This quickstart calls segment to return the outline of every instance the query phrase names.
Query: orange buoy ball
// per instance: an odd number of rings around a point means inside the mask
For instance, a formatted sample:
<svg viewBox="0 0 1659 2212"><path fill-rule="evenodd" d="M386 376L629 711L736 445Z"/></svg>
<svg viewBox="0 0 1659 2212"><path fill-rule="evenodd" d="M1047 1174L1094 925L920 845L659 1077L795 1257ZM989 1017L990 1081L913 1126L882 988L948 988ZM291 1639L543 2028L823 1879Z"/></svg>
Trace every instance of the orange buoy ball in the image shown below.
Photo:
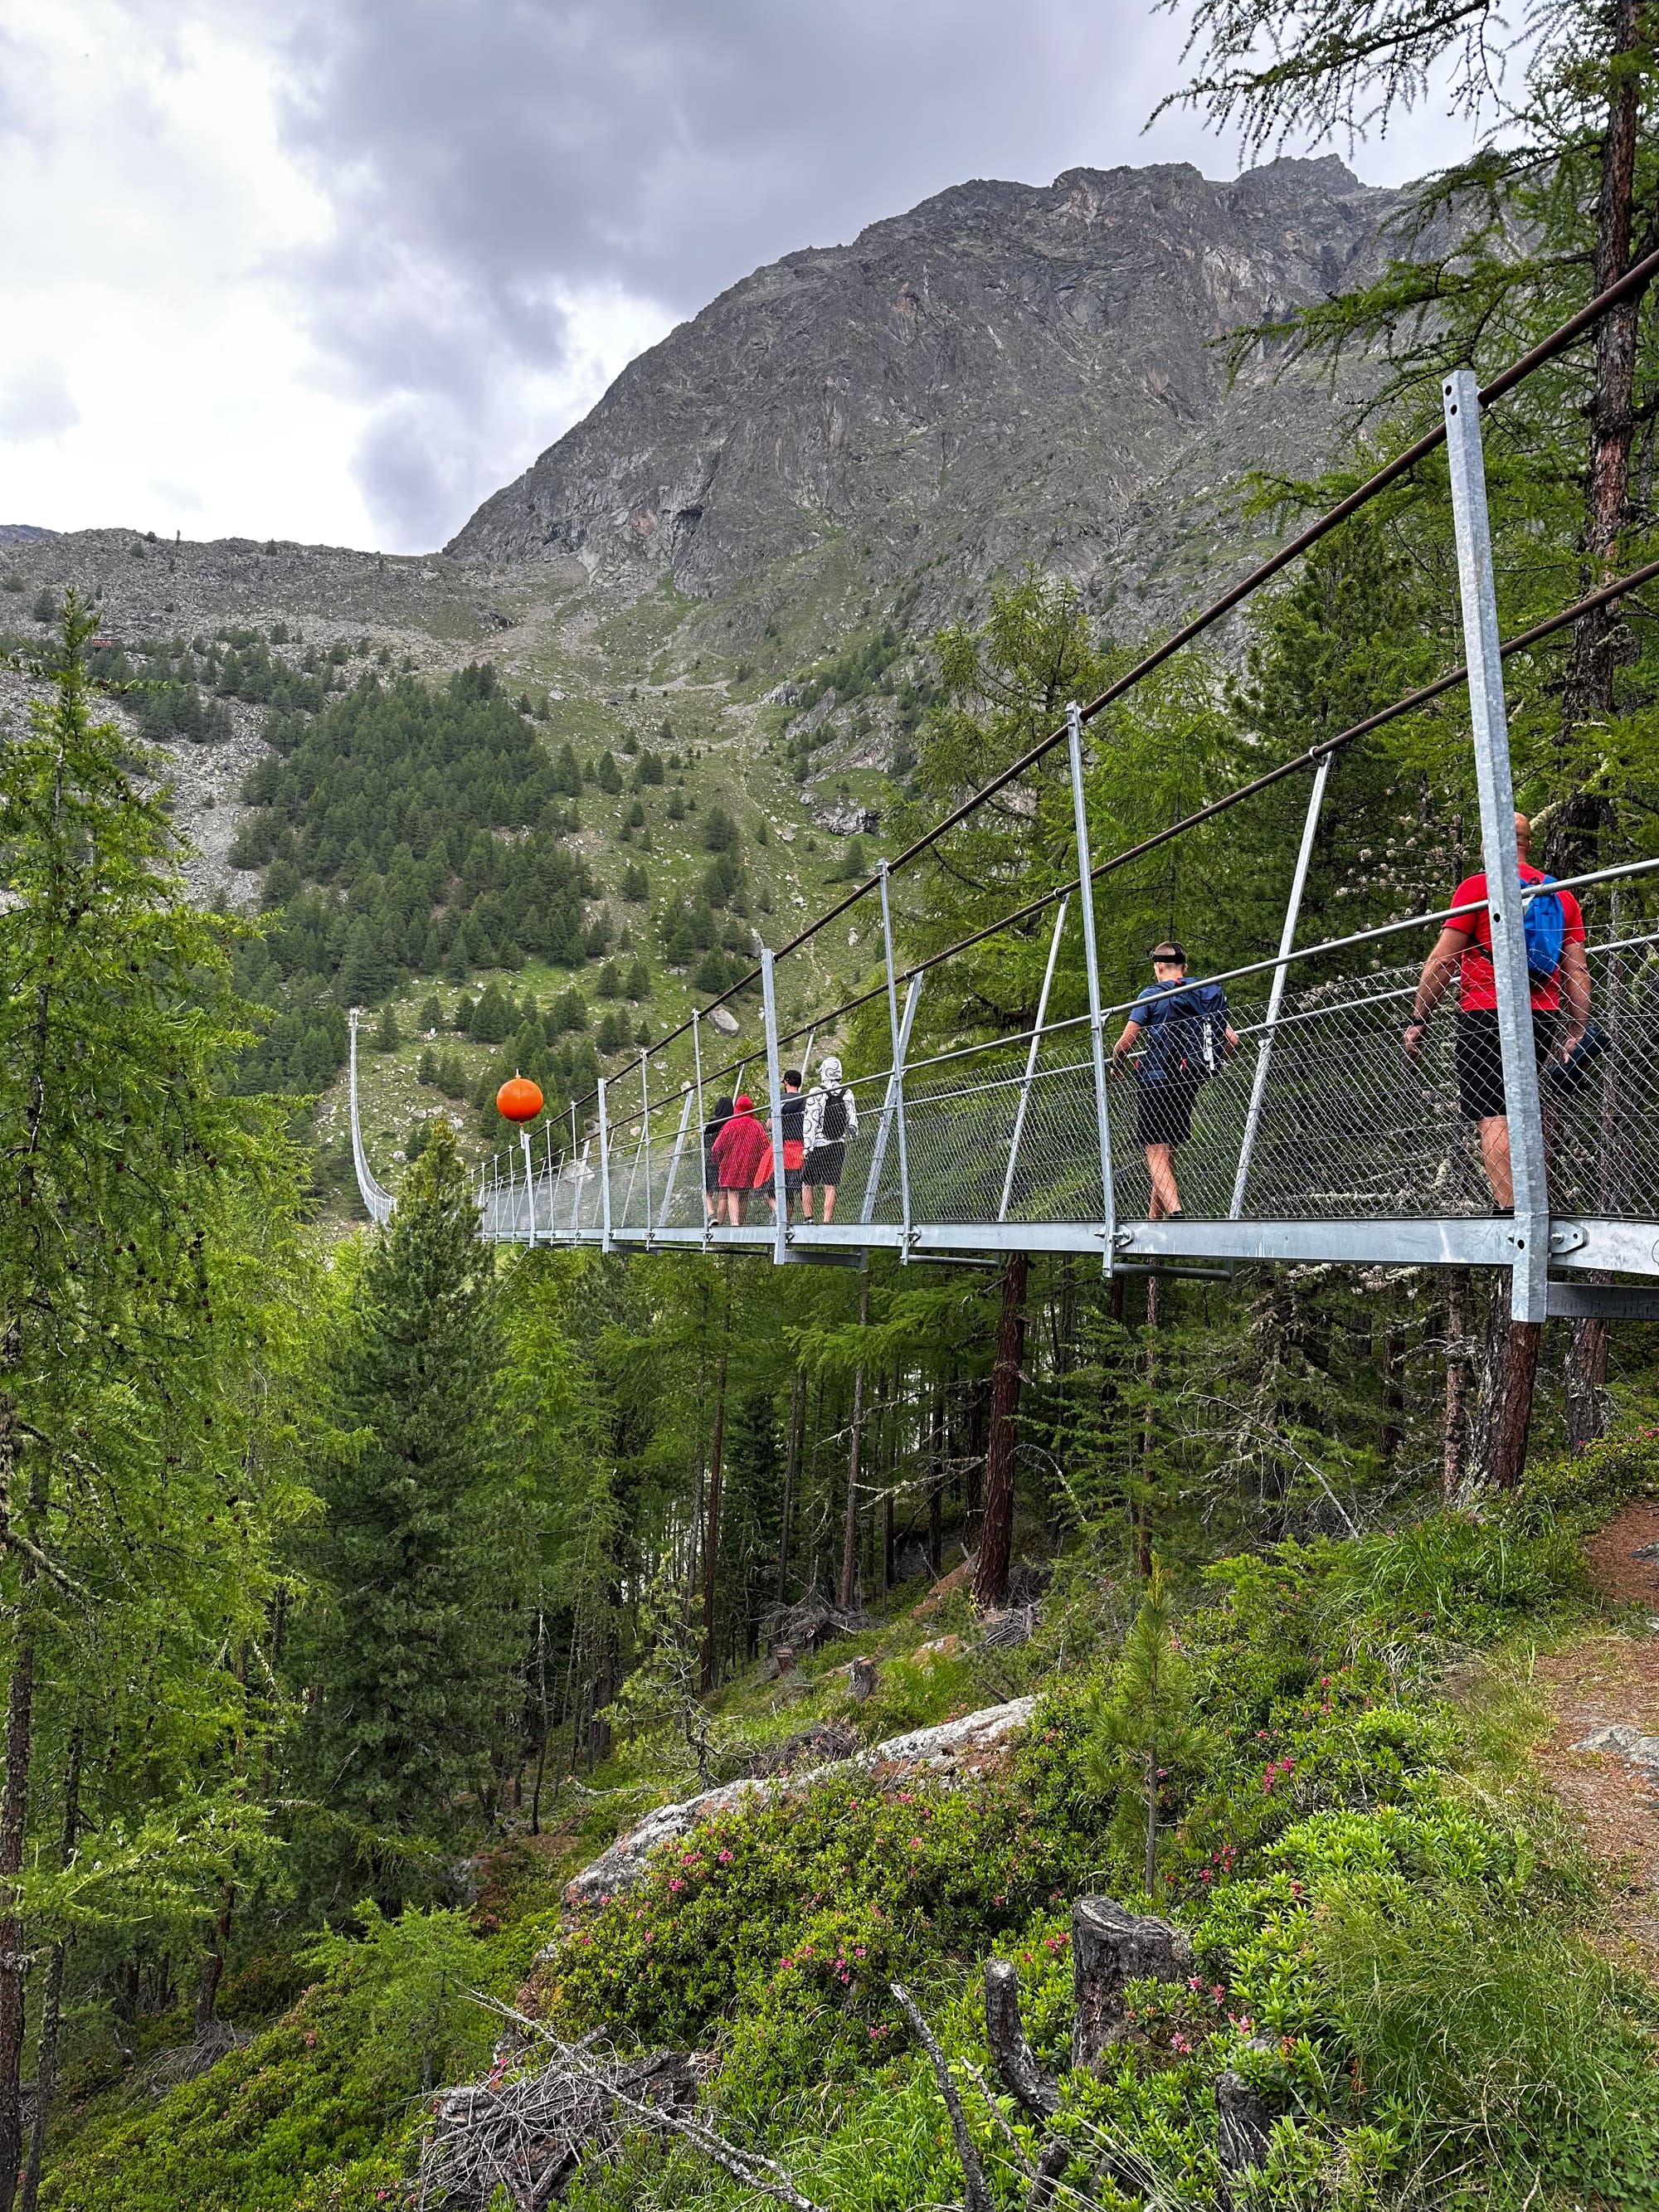
<svg viewBox="0 0 1659 2212"><path fill-rule="evenodd" d="M533 1081L516 1075L501 1085L496 1095L496 1107L503 1117L515 1123L527 1122L542 1111L544 1101L542 1091Z"/></svg>

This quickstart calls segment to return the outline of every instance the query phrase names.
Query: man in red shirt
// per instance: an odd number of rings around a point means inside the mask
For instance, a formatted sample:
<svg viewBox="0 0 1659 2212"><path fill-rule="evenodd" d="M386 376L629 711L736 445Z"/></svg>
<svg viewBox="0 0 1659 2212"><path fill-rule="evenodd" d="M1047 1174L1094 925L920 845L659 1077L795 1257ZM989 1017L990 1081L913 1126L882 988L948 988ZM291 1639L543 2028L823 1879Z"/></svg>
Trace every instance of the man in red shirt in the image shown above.
<svg viewBox="0 0 1659 2212"><path fill-rule="evenodd" d="M1513 1212L1513 1188L1492 944L1486 874L1479 872L1459 884L1449 902L1454 908L1475 908L1475 911L1453 914L1424 963L1404 1041L1408 1054L1419 1052L1426 1023L1456 971L1459 975L1456 1065L1461 1112L1478 1126L1483 1160L1498 1212ZM1559 964L1552 975L1530 974L1530 998L1535 1053L1540 1070L1551 1060L1565 1061L1585 1033L1589 1012L1590 982L1584 950L1585 931L1581 909L1571 890L1552 890L1560 906L1564 926ZM1515 817L1522 882L1536 884L1546 879L1528 861L1530 822L1519 812Z"/></svg>

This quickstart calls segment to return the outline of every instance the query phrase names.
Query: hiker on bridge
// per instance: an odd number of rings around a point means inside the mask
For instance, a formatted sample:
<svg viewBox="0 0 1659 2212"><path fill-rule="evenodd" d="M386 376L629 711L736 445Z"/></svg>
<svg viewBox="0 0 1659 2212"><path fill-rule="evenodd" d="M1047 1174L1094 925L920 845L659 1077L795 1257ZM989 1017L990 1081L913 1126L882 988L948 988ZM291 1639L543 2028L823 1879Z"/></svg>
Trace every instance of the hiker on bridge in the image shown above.
<svg viewBox="0 0 1659 2212"><path fill-rule="evenodd" d="M833 1222L837 1189L844 1170L846 1139L858 1129L857 1109L850 1089L843 1086L842 1062L831 1054L821 1062L820 1079L805 1099L803 1124L802 1208L805 1220L811 1222L813 1191L823 1191L822 1223Z"/></svg>
<svg viewBox="0 0 1659 2212"><path fill-rule="evenodd" d="M802 1188L805 1149L804 1134L805 1101L801 1096L802 1072L793 1068L782 1073L779 1120L783 1146L786 1219L793 1219L796 1201ZM769 1127L764 1150L756 1173L753 1188L766 1192L775 1219L775 1157Z"/></svg>
<svg viewBox="0 0 1659 2212"><path fill-rule="evenodd" d="M732 1114L734 1103L731 1096L722 1096L716 1100L713 1114L702 1129L703 1184L706 1223L717 1225L725 1218L719 1167L715 1158L714 1146Z"/></svg>
<svg viewBox="0 0 1659 2212"><path fill-rule="evenodd" d="M1461 1113L1478 1128L1483 1163L1498 1213L1512 1213L1514 1200L1508 1123L1486 874L1480 871L1459 883L1449 905L1474 910L1453 914L1423 964L1403 1047L1414 1058L1420 1051L1427 1022L1456 972L1460 982L1455 1054ZM1590 1008L1590 979L1584 951L1585 928L1579 904L1570 890L1551 890L1526 902L1524 921L1534 1055L1540 1072L1553 1061L1565 1066L1586 1032ZM1514 818L1522 884L1543 885L1553 881L1529 862L1530 822L1518 811Z"/></svg>
<svg viewBox="0 0 1659 2212"><path fill-rule="evenodd" d="M1111 1055L1114 1076L1144 1035L1146 1042L1137 1062L1137 1135L1145 1149L1152 1187L1148 1218L1179 1218L1182 1211L1173 1163L1174 1149L1190 1138L1192 1109L1199 1091L1240 1042L1230 1023L1226 996L1220 985L1188 977L1184 947L1168 939L1151 951L1155 981L1139 993Z"/></svg>
<svg viewBox="0 0 1659 2212"><path fill-rule="evenodd" d="M735 1098L733 1113L714 1141L714 1154L720 1181L719 1201L726 1224L733 1227L743 1226L744 1195L754 1185L756 1170L767 1143L765 1130L754 1111L752 1098L745 1092ZM717 1212L716 1223L723 1217Z"/></svg>

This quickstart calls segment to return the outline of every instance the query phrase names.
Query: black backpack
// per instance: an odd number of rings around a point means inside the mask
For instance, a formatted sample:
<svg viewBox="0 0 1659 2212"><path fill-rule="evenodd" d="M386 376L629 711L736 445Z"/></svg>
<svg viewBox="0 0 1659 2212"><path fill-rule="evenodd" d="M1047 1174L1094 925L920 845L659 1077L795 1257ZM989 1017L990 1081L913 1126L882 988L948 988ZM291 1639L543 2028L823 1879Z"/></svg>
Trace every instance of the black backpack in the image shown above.
<svg viewBox="0 0 1659 2212"><path fill-rule="evenodd" d="M826 1090L821 1127L822 1140L826 1143L837 1142L845 1138L848 1124L847 1107L843 1092L839 1089Z"/></svg>

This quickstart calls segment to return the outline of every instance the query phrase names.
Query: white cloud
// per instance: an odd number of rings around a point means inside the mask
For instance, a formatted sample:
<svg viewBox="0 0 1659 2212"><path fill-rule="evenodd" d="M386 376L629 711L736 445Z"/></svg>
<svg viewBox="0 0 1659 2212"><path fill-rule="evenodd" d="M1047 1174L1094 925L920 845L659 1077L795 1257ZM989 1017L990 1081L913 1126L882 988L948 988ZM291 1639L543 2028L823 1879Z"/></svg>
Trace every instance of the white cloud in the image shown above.
<svg viewBox="0 0 1659 2212"><path fill-rule="evenodd" d="M0 385L0 441L21 444L57 438L80 422L80 414L60 363L44 356L16 362Z"/></svg>
<svg viewBox="0 0 1659 2212"><path fill-rule="evenodd" d="M0 204L25 213L0 229L0 437L8 438L2 520L429 548L580 415L633 355L762 259L851 237L860 227L973 174L1046 182L1066 167L1192 159L1214 176L1235 166L1190 116L1172 114L1143 137L1142 119L1176 76L1181 27L1140 0L1031 0L1014 36L1002 0L830 0L799 11L758 0L300 0L281 17L243 0L34 0L0 33ZM1370 181L1394 181L1461 151L1467 136L1428 109L1357 163Z"/></svg>
<svg viewBox="0 0 1659 2212"><path fill-rule="evenodd" d="M114 524L172 529L188 515L192 532L325 537L369 544L374 530L349 468L362 410L328 392L301 318L276 274L278 257L327 233L330 210L280 145L275 112L276 73L267 53L198 19L159 31L116 0L58 0L11 42L23 85L0 118L0 203L28 214L0 233L0 283L9 309L0 330L0 389L36 392L43 343L51 343L64 399L50 435L7 453L5 519L69 528ZM171 499L164 485L190 486L189 498Z"/></svg>

